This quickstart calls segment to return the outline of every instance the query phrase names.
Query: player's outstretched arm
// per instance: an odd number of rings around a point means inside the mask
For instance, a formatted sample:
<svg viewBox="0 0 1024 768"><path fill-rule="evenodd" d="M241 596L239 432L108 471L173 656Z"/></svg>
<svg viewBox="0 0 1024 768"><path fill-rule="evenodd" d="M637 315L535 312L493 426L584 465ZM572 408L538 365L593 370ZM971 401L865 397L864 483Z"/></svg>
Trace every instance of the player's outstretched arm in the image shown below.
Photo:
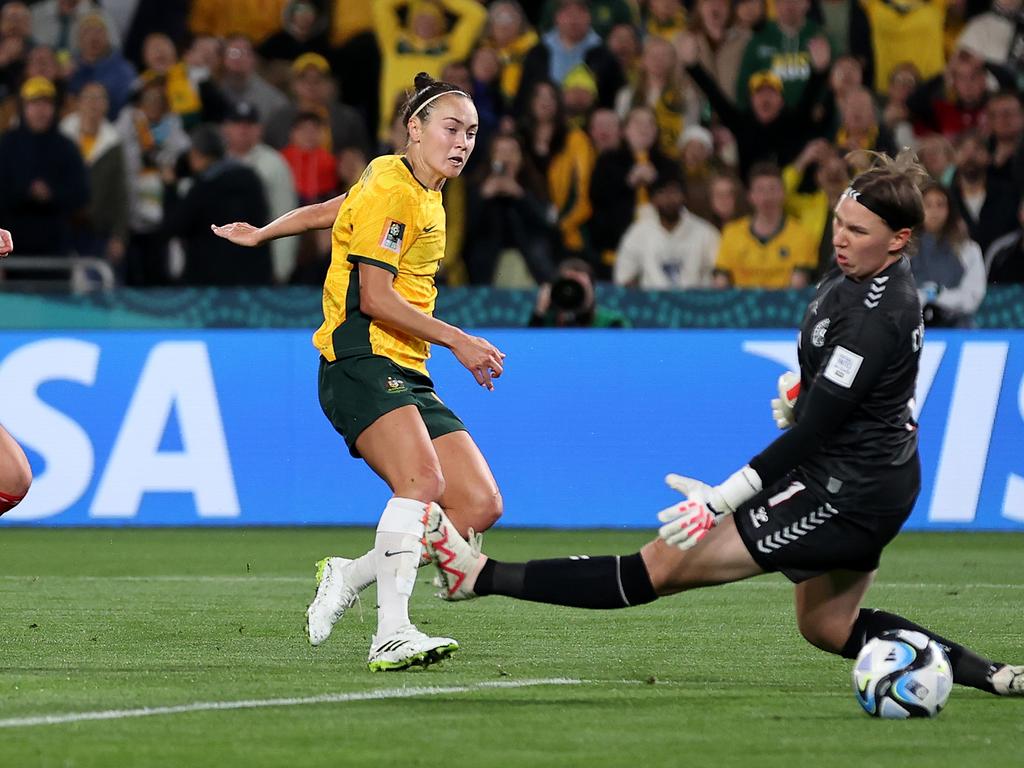
<svg viewBox="0 0 1024 768"><path fill-rule="evenodd" d="M11 233L5 229L0 229L0 258L7 256L13 251L13 241Z"/></svg>
<svg viewBox="0 0 1024 768"><path fill-rule="evenodd" d="M256 227L246 222L235 222L223 225L211 225L212 232L217 235L239 245L253 247L272 240L319 229L327 229L333 226L347 193L323 202L300 207L286 213L262 227Z"/></svg>

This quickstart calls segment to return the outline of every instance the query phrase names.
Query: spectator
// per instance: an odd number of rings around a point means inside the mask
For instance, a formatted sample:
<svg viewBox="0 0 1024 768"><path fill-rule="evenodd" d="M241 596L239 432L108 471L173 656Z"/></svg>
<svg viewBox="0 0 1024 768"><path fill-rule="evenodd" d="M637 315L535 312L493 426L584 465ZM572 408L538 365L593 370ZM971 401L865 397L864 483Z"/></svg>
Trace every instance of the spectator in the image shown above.
<svg viewBox="0 0 1024 768"><path fill-rule="evenodd" d="M1021 0L994 0L989 10L973 17L968 23L959 38L957 48L967 50L976 56L991 63L1001 65L1018 74L1018 77L1024 79L1024 26L1024 11Z"/></svg>
<svg viewBox="0 0 1024 768"><path fill-rule="evenodd" d="M224 50L223 65L218 84L227 100L231 102L244 101L254 105L264 119L278 110L287 105L288 101L284 94L271 85L256 72L257 61L250 38L239 35L233 35L227 38Z"/></svg>
<svg viewBox="0 0 1024 768"><path fill-rule="evenodd" d="M866 64L865 79L876 93L884 93L890 74L895 67L906 62L913 63L923 80L941 75L946 62L943 41L946 3L929 0L904 4L891 3L886 0L862 0L851 4L850 31L850 52Z"/></svg>
<svg viewBox="0 0 1024 768"><path fill-rule="evenodd" d="M116 126L122 138L128 175L129 195L129 244L125 265L125 283L134 286L166 285L170 282L166 239L161 230L163 219L163 196L162 169L173 167L179 157L189 146L188 136L183 129L181 118L169 109L164 79L158 76L142 82L135 104L130 104L119 115Z"/></svg>
<svg viewBox="0 0 1024 768"><path fill-rule="evenodd" d="M967 132L961 136L956 145L956 171L952 188L953 199L967 224L968 234L985 251L993 241L1016 228L1017 205L1022 193L1010 183L993 176L989 171L991 156L983 139L977 132Z"/></svg>
<svg viewBox="0 0 1024 768"><path fill-rule="evenodd" d="M360 73L359 77L349 78L340 97L342 102L356 109L362 114L371 135L375 133L381 119L379 98L381 73L381 55L376 39L372 7L375 0L326 0L325 7L329 10L331 55L327 56L335 73Z"/></svg>
<svg viewBox="0 0 1024 768"><path fill-rule="evenodd" d="M939 74L923 82L908 98L907 105L915 122L915 131L919 134L930 132L940 133L952 140L966 130L977 127L987 99L986 69L982 61L966 51L960 50L949 61L945 75Z"/></svg>
<svg viewBox="0 0 1024 768"><path fill-rule="evenodd" d="M753 35L746 47L741 64L736 87L736 106L743 110L750 106L747 87L750 79L755 73L767 71L774 73L783 84L784 103L791 108L801 104L804 91L817 67L813 65L809 42L821 36L821 30L815 22L808 20L807 15L810 4L809 0L775 0L776 17Z"/></svg>
<svg viewBox="0 0 1024 768"><path fill-rule="evenodd" d="M783 180L786 192L785 213L794 217L809 233L817 245L818 263L818 275L822 274L833 266L832 225L832 214L843 192L848 186L851 176L847 162L840 152L823 139L811 141L792 164L783 169ZM809 191L805 180L809 170L813 175L813 188Z"/></svg>
<svg viewBox="0 0 1024 768"><path fill-rule="evenodd" d="M937 134L932 134L924 137L920 140L918 148L918 156L922 165L934 180L947 187L952 184L956 169L955 162L955 151L950 141L944 136Z"/></svg>
<svg viewBox="0 0 1024 768"><path fill-rule="evenodd" d="M58 52L66 51L77 55L79 42L78 26L85 17L97 13L101 14L108 32L110 48L120 49L120 37L111 17L91 0L43 0L32 6L32 36L35 42L46 45Z"/></svg>
<svg viewBox="0 0 1024 768"><path fill-rule="evenodd" d="M650 35L645 42L641 67L636 82L626 86L620 91L616 99L616 111L624 120L631 109L640 106L648 106L654 111L659 131L659 148L667 157L678 158L678 142L685 125L698 123L700 116L700 102L691 85L687 83L685 89L675 50L671 43L660 37Z"/></svg>
<svg viewBox="0 0 1024 768"><path fill-rule="evenodd" d="M329 43L326 31L326 20L322 18L316 5L309 0L289 0L283 12L282 28L265 39L257 48L257 52L271 70L281 70L269 78L275 86L283 87L287 79L287 74L293 62L305 53L314 53L326 58L329 54Z"/></svg>
<svg viewBox="0 0 1024 768"><path fill-rule="evenodd" d="M834 59L829 76L829 89L836 104L840 103L851 93L864 87L863 68L859 60L852 56L848 55Z"/></svg>
<svg viewBox="0 0 1024 768"><path fill-rule="evenodd" d="M237 161L227 158L223 139L215 126L201 125L192 132L188 161L193 177L193 183L184 197L180 197L172 168L164 168L166 212L165 229L168 235L182 238L185 252L185 265L181 283L188 285L270 285L274 279L269 246L265 244L251 248L236 245L213 234L210 221L232 221L267 222L267 206L260 180L254 171Z"/></svg>
<svg viewBox="0 0 1024 768"><path fill-rule="evenodd" d="M838 103L840 115L840 126L835 135L833 143L842 152L853 152L860 150L882 152L895 157L896 147L894 141L887 128L879 124L874 99L866 88L858 87L850 90ZM862 152L860 156L864 159L854 161L852 174L856 175L868 169L871 164L871 156Z"/></svg>
<svg viewBox="0 0 1024 768"><path fill-rule="evenodd" d="M591 11L588 3L581 0L557 0L557 8L554 15L555 27L542 36L541 42L529 51L524 62L521 83L515 111L522 112L528 98L538 81L548 81L561 85L567 75L581 64L589 68L597 83L598 104L603 107L612 107L616 94L626 81L618 63L605 46L600 36L591 26Z"/></svg>
<svg viewBox="0 0 1024 768"><path fill-rule="evenodd" d="M568 258L559 265L557 276L554 282L542 284L538 289L534 310L529 321L529 327L621 328L629 326L629 322L621 313L601 307L597 304L594 277L591 266L587 262L577 258Z"/></svg>
<svg viewBox="0 0 1024 768"><path fill-rule="evenodd" d="M550 82L538 82L533 85L533 91L528 101L529 109L519 128L524 151L529 160L546 178L549 203L552 209L549 218L556 226L554 253L559 259L569 255L585 257L590 254L587 225L591 217L590 184L595 162L594 150L582 129L569 129L565 123L564 110L557 88Z"/></svg>
<svg viewBox="0 0 1024 768"><path fill-rule="evenodd" d="M478 39L487 19L487 13L483 6L474 0L374 0L373 10L376 33L382 61L382 73L380 79L380 105L392 105L418 72L422 71L436 78L446 63L466 60ZM378 137L382 139L388 134L393 114L380 114ZM448 31L446 13L455 16L455 24ZM407 5L406 22L402 22L398 9Z"/></svg>
<svg viewBox="0 0 1024 768"><path fill-rule="evenodd" d="M77 94L87 82L100 82L106 90L110 104L108 117L114 120L128 100L136 74L134 68L111 44L109 27L105 16L99 13L92 13L81 16L76 27L78 48L74 71L68 82L70 91Z"/></svg>
<svg viewBox="0 0 1024 768"><path fill-rule="evenodd" d="M592 16L593 27L596 33L603 38L607 36L613 28L619 25L628 25L637 28L639 21L632 0L592 0L587 3L588 11ZM564 4L559 0L544 0L539 27L546 32L558 25L558 13Z"/></svg>
<svg viewBox="0 0 1024 768"><path fill-rule="evenodd" d="M658 143L658 128L654 112L648 107L641 106L632 109L625 120L623 132L625 140L620 148L605 153L598 157L593 174L601 183L591 185L590 193L593 212L590 228L593 246L600 259L600 265L595 271L599 278L610 277L621 238L631 223L636 219L641 208L649 203L651 186L658 178L669 177L679 178L681 174L673 160L660 151Z"/></svg>
<svg viewBox="0 0 1024 768"><path fill-rule="evenodd" d="M736 0L734 8L735 20L735 26L752 34L762 29L766 21L766 12L764 0Z"/></svg>
<svg viewBox="0 0 1024 768"><path fill-rule="evenodd" d="M736 102L736 85L744 52L752 34L749 28L732 22L729 0L697 0L690 28L696 40L698 48L698 61L711 76L728 99ZM737 4L737 8L744 6L756 8L760 0L747 0Z"/></svg>
<svg viewBox="0 0 1024 768"><path fill-rule="evenodd" d="M598 156L603 152L619 148L622 138L622 128L620 119L613 109L600 108L593 111L588 122L588 135L595 151Z"/></svg>
<svg viewBox="0 0 1024 768"><path fill-rule="evenodd" d="M817 4L817 8L821 13L823 29L827 37L834 56L838 59L847 55L850 51L850 35L852 8L856 3L849 0L821 0Z"/></svg>
<svg viewBox="0 0 1024 768"><path fill-rule="evenodd" d="M717 169L717 163L714 155L713 136L708 129L696 124L688 126L679 139L681 168L688 209L704 219L711 217L710 202L710 183Z"/></svg>
<svg viewBox="0 0 1024 768"><path fill-rule="evenodd" d="M266 122L266 138L269 145L280 151L290 140L292 127L299 113L311 112L320 115L323 121L324 131L321 142L323 148L332 153L344 148L355 147L365 152L370 147L365 122L353 107L339 103L336 97L335 84L330 75L329 64L325 58L315 53L307 53L298 58L291 64L291 90L292 100L277 109Z"/></svg>
<svg viewBox="0 0 1024 768"><path fill-rule="evenodd" d="M501 65L499 56L496 50L482 45L473 51L469 62L468 71L470 92L477 109L479 123L476 150L471 159L481 150L486 150L490 140L499 127L504 122L508 131L513 130L514 122L510 117L503 121L506 112L506 104L501 92Z"/></svg>
<svg viewBox="0 0 1024 768"><path fill-rule="evenodd" d="M469 201L466 261L470 282L474 284L491 284L495 276L495 269L502 251L509 247L515 248L521 255L534 280L538 283L550 282L554 273L544 180L536 170L524 160L522 148L516 136L502 135L494 138L490 147L490 162L486 172L469 195Z"/></svg>
<svg viewBox="0 0 1024 768"><path fill-rule="evenodd" d="M484 36L484 45L492 48L497 52L501 66L500 88L504 108L511 106L519 90L523 64L527 54L538 42L537 34L529 24L519 3L512 0L499 0L490 4L488 11L488 21Z"/></svg>
<svg viewBox="0 0 1024 768"><path fill-rule="evenodd" d="M321 202L334 194L337 185L335 157L322 146L323 121L320 115L314 112L302 112L297 115L292 128L290 142L280 151L291 169L300 205L306 205L317 202Z"/></svg>
<svg viewBox="0 0 1024 768"><path fill-rule="evenodd" d="M918 143L914 133L907 101L910 95L918 87L919 75L913 63L906 62L893 68L890 75L888 88L882 114L882 123L893 136L896 146L901 147L916 147Z"/></svg>
<svg viewBox="0 0 1024 768"><path fill-rule="evenodd" d="M122 34L121 52L140 71L144 69L143 50L144 42L149 35L156 33L165 34L171 41L182 42L195 37L188 32L187 3L180 0L116 0L112 2L104 0L103 5L111 14L118 29Z"/></svg>
<svg viewBox="0 0 1024 768"><path fill-rule="evenodd" d="M643 26L646 41L656 36L669 43L680 33L687 30L687 21L685 8L680 0L648 0Z"/></svg>
<svg viewBox="0 0 1024 768"><path fill-rule="evenodd" d="M786 107L783 98L784 83L774 72L766 71L754 74L747 85L750 95L750 113L737 107L724 95L708 72L699 64L696 40L691 36L684 36L679 41L679 49L688 74L707 96L723 125L729 128L735 138L738 152L740 173L744 177L755 162L769 161L786 164L796 157L809 139L821 131L821 126L810 118L811 106L817 102L825 84L829 58L827 42L818 36L808 43L812 62L812 74L803 93L802 100L795 109Z"/></svg>
<svg viewBox="0 0 1024 768"><path fill-rule="evenodd" d="M150 79L156 76L162 76L166 83L167 99L172 111L180 116L185 127L189 128L201 122L221 122L225 109L225 100L216 85L211 81L209 70L204 67L189 66L185 61L179 60L176 48L170 37L158 32L147 35L142 46L142 54L144 65L143 78Z"/></svg>
<svg viewBox="0 0 1024 768"><path fill-rule="evenodd" d="M630 83L635 81L639 74L640 60L642 44L637 30L634 26L626 24L620 24L612 28L605 40L605 44L609 52L618 64L624 83Z"/></svg>
<svg viewBox="0 0 1024 768"><path fill-rule="evenodd" d="M1010 284L1024 284L1024 198L1018 208L1018 228L993 242L985 254L985 263L988 283L993 285Z"/></svg>
<svg viewBox="0 0 1024 768"><path fill-rule="evenodd" d="M55 129L55 105L56 91L51 81L38 77L30 77L21 87L22 117L21 124L0 137L0 217L6 225L18 233L18 255L66 256L72 249L72 216L89 201L85 168L75 145Z"/></svg>
<svg viewBox="0 0 1024 768"><path fill-rule="evenodd" d="M193 35L207 35L228 39L229 45L233 38L240 37L259 43L280 28L282 13L289 0L192 0L189 18L189 29Z"/></svg>
<svg viewBox="0 0 1024 768"><path fill-rule="evenodd" d="M779 168L767 164L758 164L751 169L749 201L753 211L751 215L728 224L724 227L715 267L714 287L762 288L777 289L806 287L817 266L817 249L812 237L794 218L786 215L784 210L785 190Z"/></svg>
<svg viewBox="0 0 1024 768"><path fill-rule="evenodd" d="M947 189L935 183L923 190L924 222L918 248L910 263L917 285L926 325L948 327L973 327L973 318L986 293L986 274L980 246L968 237L962 220Z"/></svg>
<svg viewBox="0 0 1024 768"><path fill-rule="evenodd" d="M266 196L269 219L273 219L299 206L293 174L287 162L281 154L262 142L262 128L256 107L245 102L238 102L231 107L225 116L222 128L227 156L253 169L259 177ZM298 238L277 238L270 243L270 247L275 283L288 283L296 266L296 253L299 245Z"/></svg>
<svg viewBox="0 0 1024 768"><path fill-rule="evenodd" d="M10 97L17 98L18 88L23 79L25 60L28 53L33 44L31 25L31 14L24 2L9 2L0 7L0 101Z"/></svg>
<svg viewBox="0 0 1024 768"><path fill-rule="evenodd" d="M128 239L128 216L129 208L126 161L120 134L106 118L110 104L102 83L94 82L85 85L79 95L77 110L63 119L60 124L60 131L77 146L88 171L89 188L93 191L88 206L80 220L76 235L76 250L82 254L107 259L113 267L120 268L124 260Z"/></svg>
<svg viewBox="0 0 1024 768"><path fill-rule="evenodd" d="M712 176L709 186L709 203L710 215L706 219L721 231L727 224L740 218L747 212L743 192L743 187L738 178L727 172L719 172Z"/></svg>
<svg viewBox="0 0 1024 768"><path fill-rule="evenodd" d="M1024 191L1024 107L1020 93L1010 90L1004 90L992 95L987 102L986 109L987 123L990 133L989 143L992 160L990 172L993 177L1010 182L1018 192Z"/></svg>
<svg viewBox="0 0 1024 768"><path fill-rule="evenodd" d="M651 187L653 215L644 215L631 224L624 235L618 249L614 270L614 282L618 285L637 287L646 290L662 290L712 287L713 272L720 240L719 232L711 224L688 211L685 206L686 198L682 182L675 176L658 177Z"/></svg>

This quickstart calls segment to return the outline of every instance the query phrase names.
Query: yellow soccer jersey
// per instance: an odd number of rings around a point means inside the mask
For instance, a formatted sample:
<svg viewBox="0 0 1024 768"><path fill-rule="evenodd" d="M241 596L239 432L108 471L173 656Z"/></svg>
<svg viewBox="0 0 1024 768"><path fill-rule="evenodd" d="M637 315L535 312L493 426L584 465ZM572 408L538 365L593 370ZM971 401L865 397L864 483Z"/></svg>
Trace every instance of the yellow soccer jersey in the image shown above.
<svg viewBox="0 0 1024 768"><path fill-rule="evenodd" d="M751 231L751 218L748 216L728 224L724 227L716 262L716 269L730 273L735 287L781 289L788 288L793 270L801 267L813 270L817 263L817 245L807 230L790 217L785 218L782 228L767 241L763 241Z"/></svg>
<svg viewBox="0 0 1024 768"><path fill-rule="evenodd" d="M359 310L359 263L367 263L391 272L395 277L393 286L402 297L425 315L432 315L437 293L433 280L445 251L445 214L440 191L428 190L414 176L405 156L388 155L374 159L348 194L340 209L332 230L332 256L323 291L324 322L313 336L313 343L328 361L369 353L387 357L397 364L426 373L425 362L431 352L429 343L378 323Z"/></svg>

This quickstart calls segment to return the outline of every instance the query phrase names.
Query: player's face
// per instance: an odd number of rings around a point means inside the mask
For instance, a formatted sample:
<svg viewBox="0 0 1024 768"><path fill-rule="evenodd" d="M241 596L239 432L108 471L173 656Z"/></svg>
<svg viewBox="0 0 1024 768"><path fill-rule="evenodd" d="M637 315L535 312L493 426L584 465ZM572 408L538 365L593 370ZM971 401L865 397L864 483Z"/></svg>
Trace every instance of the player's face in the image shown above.
<svg viewBox="0 0 1024 768"><path fill-rule="evenodd" d="M899 253L910 237L910 229L903 229L895 232L878 216L860 203L849 197L843 196L835 208L833 226L833 245L835 249L837 264L846 275L857 280L873 277L898 258Z"/></svg>
<svg viewBox="0 0 1024 768"><path fill-rule="evenodd" d="M421 144L421 156L429 168L445 178L453 178L460 174L474 148L478 126L477 111L472 101L464 96L448 95L435 102L436 106L425 123L421 123L418 132Z"/></svg>

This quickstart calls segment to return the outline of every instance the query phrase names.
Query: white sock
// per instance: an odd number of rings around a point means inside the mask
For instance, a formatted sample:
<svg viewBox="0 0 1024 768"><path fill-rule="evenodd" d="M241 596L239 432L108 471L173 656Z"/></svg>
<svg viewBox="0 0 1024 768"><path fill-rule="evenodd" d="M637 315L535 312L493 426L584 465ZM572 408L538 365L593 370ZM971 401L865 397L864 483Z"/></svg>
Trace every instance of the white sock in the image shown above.
<svg viewBox="0 0 1024 768"><path fill-rule="evenodd" d="M378 617L377 638L385 637L404 625L411 624L408 613L408 603L414 587L421 549L420 541L424 532L423 521L428 504L414 499L394 497L387 504L378 524L373 555L376 567L378 602Z"/></svg>
<svg viewBox="0 0 1024 768"><path fill-rule="evenodd" d="M370 549L360 557L356 558L347 566L349 570L346 575L346 579L355 590L361 591L376 581L377 576L376 571L376 564L375 549Z"/></svg>

